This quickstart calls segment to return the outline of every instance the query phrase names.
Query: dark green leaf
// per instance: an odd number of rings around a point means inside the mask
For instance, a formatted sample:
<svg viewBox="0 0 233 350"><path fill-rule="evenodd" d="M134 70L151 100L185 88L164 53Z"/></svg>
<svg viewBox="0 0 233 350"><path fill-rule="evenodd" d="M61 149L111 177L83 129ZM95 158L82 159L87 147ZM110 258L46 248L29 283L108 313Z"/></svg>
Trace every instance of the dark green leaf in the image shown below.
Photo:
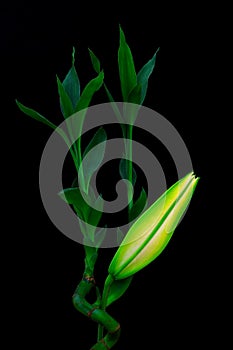
<svg viewBox="0 0 233 350"><path fill-rule="evenodd" d="M88 145L84 152L83 158L84 158L82 165L83 177L81 184L84 190L87 192L91 178L100 165L104 157L106 144L107 135L103 128L100 128L96 133Z"/></svg>
<svg viewBox="0 0 233 350"><path fill-rule="evenodd" d="M22 112L36 120L41 122L49 126L50 127L55 130L57 127L57 126L44 117L39 113L32 109L25 106L17 100L16 99L16 103L19 108Z"/></svg>
<svg viewBox="0 0 233 350"><path fill-rule="evenodd" d="M88 196L90 201L90 206L85 212L85 221L79 221L80 226L81 230L84 235L86 240L84 244L90 245L93 246L93 245L97 247L99 243L101 244L100 239L101 241L101 232L98 236L95 229L98 225L102 215L103 205L103 201L101 196L98 196L97 199L93 198L93 194L92 194Z"/></svg>
<svg viewBox="0 0 233 350"><path fill-rule="evenodd" d="M118 61L119 71L123 100L124 102L128 102L128 98L130 93L137 84L137 78L134 63L132 54L130 49L127 43L126 42L125 36L120 26L120 43L118 53Z"/></svg>
<svg viewBox="0 0 233 350"><path fill-rule="evenodd" d="M80 84L76 69L75 68L74 64L75 62L75 48L73 48L72 59L72 66L65 78L62 84L67 94L71 101L74 110L79 100L80 96Z"/></svg>
<svg viewBox="0 0 233 350"><path fill-rule="evenodd" d="M147 202L147 195L143 187L139 197L138 198L130 209L129 213L129 217L130 221L131 221L137 218L146 206Z"/></svg>
<svg viewBox="0 0 233 350"><path fill-rule="evenodd" d="M75 210L80 218L81 219L85 221L87 220L89 213L89 207L85 201L84 200L79 188L75 187L71 187L73 188L69 188L62 190L63 191L59 192L59 196L66 202L69 204L74 206Z"/></svg>
<svg viewBox="0 0 233 350"><path fill-rule="evenodd" d="M98 144L107 140L107 135L103 127L100 127L94 135L93 137L85 149L84 153L83 154L83 159L87 153L94 147Z"/></svg>
<svg viewBox="0 0 233 350"><path fill-rule="evenodd" d="M142 87L141 84L137 84L132 90L129 95L128 97L128 101L126 102L137 104L139 105L141 102Z"/></svg>
<svg viewBox="0 0 233 350"><path fill-rule="evenodd" d="M92 79L85 87L81 95L77 105L75 109L75 112L77 112L88 107L95 92L99 90L103 83L104 75L103 71L101 71L96 78Z"/></svg>
<svg viewBox="0 0 233 350"><path fill-rule="evenodd" d="M43 124L47 125L56 131L63 139L69 148L75 162L75 156L76 155L72 154L72 147L70 143L70 141L63 129L58 127L40 114L34 110L25 106L18 101L16 99L16 104L18 105L19 109L27 115L38 121L43 123Z"/></svg>
<svg viewBox="0 0 233 350"><path fill-rule="evenodd" d="M67 118L73 114L74 112L74 111L71 100L66 91L63 85L58 77L57 76L58 94L59 92L61 110L63 114L64 117Z"/></svg>
<svg viewBox="0 0 233 350"><path fill-rule="evenodd" d="M104 82L104 87L107 95L111 104L113 110L120 123L123 123L123 119L120 111L117 104L116 103L112 95L107 87L105 83Z"/></svg>
<svg viewBox="0 0 233 350"><path fill-rule="evenodd" d="M119 171L122 179L124 179L128 180L129 178L129 163L130 161L124 158L123 158L120 160ZM133 167L132 172L132 185L134 186L136 182L137 176L135 169Z"/></svg>
<svg viewBox="0 0 233 350"><path fill-rule="evenodd" d="M100 72L100 62L98 58L96 56L91 49L89 49L88 48L89 52L91 59L94 70L99 74Z"/></svg>
<svg viewBox="0 0 233 350"><path fill-rule="evenodd" d="M93 198L80 191L81 190L77 187L71 187L73 188L69 188L62 190L59 194L59 195L64 201L73 206L80 219L89 224L95 227L98 223L102 214L101 204L102 202L100 198L99 199L100 195L95 201L95 202ZM100 210L100 211L95 209L88 205L87 198L90 202L95 204Z"/></svg>
<svg viewBox="0 0 233 350"><path fill-rule="evenodd" d="M126 291L130 285L133 276L130 276L130 277L120 280L115 280L112 284L110 288L110 291L107 300L107 306L108 306L114 302L122 296Z"/></svg>
<svg viewBox="0 0 233 350"><path fill-rule="evenodd" d="M140 83L142 88L141 91L141 98L139 104L141 104L143 103L147 92L148 82L150 76L153 71L155 65L157 52L160 50L158 49L154 55L141 69L137 75L137 81L139 85Z"/></svg>
<svg viewBox="0 0 233 350"><path fill-rule="evenodd" d="M120 122L122 122L122 117L118 107L112 95L107 87L105 83L103 83L104 85L105 90L110 102L112 103L112 106L114 111ZM91 59L94 70L98 73L100 73L100 62L96 55L95 55L91 49L89 49L88 48Z"/></svg>

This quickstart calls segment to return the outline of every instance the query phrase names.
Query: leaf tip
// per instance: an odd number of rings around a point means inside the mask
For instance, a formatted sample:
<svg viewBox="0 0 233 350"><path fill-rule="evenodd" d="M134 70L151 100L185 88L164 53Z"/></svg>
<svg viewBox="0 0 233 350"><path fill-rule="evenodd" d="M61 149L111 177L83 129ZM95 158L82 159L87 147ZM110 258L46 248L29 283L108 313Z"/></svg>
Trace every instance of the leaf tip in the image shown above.
<svg viewBox="0 0 233 350"><path fill-rule="evenodd" d="M56 80L58 84L61 84L61 82L58 76L58 74L56 74Z"/></svg>
<svg viewBox="0 0 233 350"><path fill-rule="evenodd" d="M120 38L120 42L125 42L126 40L124 32L120 24L119 25Z"/></svg>
<svg viewBox="0 0 233 350"><path fill-rule="evenodd" d="M72 52L72 66L74 66L75 62L75 48L73 45Z"/></svg>

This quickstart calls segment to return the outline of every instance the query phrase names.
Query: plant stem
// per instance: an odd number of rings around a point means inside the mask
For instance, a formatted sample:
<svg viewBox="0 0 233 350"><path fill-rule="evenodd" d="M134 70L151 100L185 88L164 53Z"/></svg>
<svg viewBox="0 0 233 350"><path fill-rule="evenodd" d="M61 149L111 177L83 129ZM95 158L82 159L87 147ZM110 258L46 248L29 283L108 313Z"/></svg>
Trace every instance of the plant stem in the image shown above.
<svg viewBox="0 0 233 350"><path fill-rule="evenodd" d="M99 342L103 337L103 332L104 328L103 325L99 324L98 325L98 329L97 338L97 342Z"/></svg>
<svg viewBox="0 0 233 350"><path fill-rule="evenodd" d="M128 178L129 182L133 185L133 165L132 160L133 154L132 143L133 131L133 127L134 126L130 125L128 127L128 160L129 158L128 167ZM132 192L128 191L128 203L129 201L128 208L129 214L130 216L130 211L133 205L133 201L131 200L130 202L131 193Z"/></svg>
<svg viewBox="0 0 233 350"><path fill-rule="evenodd" d="M101 327L105 327L107 333L104 337L100 338L97 342L90 350L103 350L105 343L107 349L111 349L117 342L119 338L120 334L120 324L114 319L105 311L100 308L97 303L91 304L86 301L86 296L94 286L94 281L90 275L86 273L86 268L84 273L83 278L78 285L74 293L73 298L73 303L76 309L90 319L98 323ZM105 285L105 298L107 298L110 286L113 280L112 278L107 278ZM105 303L106 306L107 299Z"/></svg>
<svg viewBox="0 0 233 350"><path fill-rule="evenodd" d="M113 282L114 281L111 275L108 275L108 277L106 279L102 296L101 305L101 310L105 311L106 309L107 300L109 293L111 285ZM103 329L104 329L103 325L99 324L98 327L98 341L100 341L103 337Z"/></svg>

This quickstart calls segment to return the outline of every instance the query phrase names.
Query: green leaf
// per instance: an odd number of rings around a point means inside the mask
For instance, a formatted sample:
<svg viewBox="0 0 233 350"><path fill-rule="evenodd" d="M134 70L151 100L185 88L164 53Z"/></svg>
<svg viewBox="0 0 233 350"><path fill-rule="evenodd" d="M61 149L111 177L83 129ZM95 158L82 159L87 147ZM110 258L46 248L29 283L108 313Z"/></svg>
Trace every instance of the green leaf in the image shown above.
<svg viewBox="0 0 233 350"><path fill-rule="evenodd" d="M147 91L148 86L148 82L149 78L153 71L156 61L156 56L159 50L159 47L158 49L154 55L141 69L138 73L137 76L137 83L141 85L141 96L139 104L142 104L144 101Z"/></svg>
<svg viewBox="0 0 233 350"><path fill-rule="evenodd" d="M127 43L126 42L125 36L123 31L120 26L120 43L118 51L118 63L120 80L123 99L124 102L128 102L128 98L130 93L137 84L137 78L134 63L132 54L130 49Z"/></svg>
<svg viewBox="0 0 233 350"><path fill-rule="evenodd" d="M120 280L115 280L111 285L110 290L108 295L107 300L106 306L108 306L120 298L126 291L130 285L133 276L129 276L131 277Z"/></svg>
<svg viewBox="0 0 233 350"><path fill-rule="evenodd" d="M65 88L58 77L57 75L57 78L58 94L59 92L61 110L64 117L67 118L71 116L74 112L74 111L71 100L65 89Z"/></svg>
<svg viewBox="0 0 233 350"><path fill-rule="evenodd" d="M73 109L75 109L80 97L80 84L77 72L74 65L75 61L75 48L73 48L72 59L72 66L62 83L63 86L65 91L67 94L72 104Z"/></svg>
<svg viewBox="0 0 233 350"><path fill-rule="evenodd" d="M92 79L85 87L76 106L75 111L76 112L77 112L88 107L95 92L99 90L103 83L104 75L103 71L101 71L96 78Z"/></svg>
<svg viewBox="0 0 233 350"><path fill-rule="evenodd" d="M105 237L101 237L101 232L97 233L96 231L96 227L97 227L100 221L102 215L103 205L103 201L101 196L98 196L96 200L91 193L90 197L88 195L90 202L90 206L88 206L84 209L84 213L82 213L84 220L79 222L81 230L85 238L85 243L83 244L97 247L101 243L101 239ZM80 205L79 208L80 210Z"/></svg>
<svg viewBox="0 0 233 350"><path fill-rule="evenodd" d="M103 83L105 90L110 102L111 102L112 106L113 109L116 115L120 122L123 122L122 116L120 111L112 95L107 87L105 83ZM95 55L91 49L89 49L88 48L91 59L94 70L98 73L100 73L100 62L96 55Z"/></svg>
<svg viewBox="0 0 233 350"><path fill-rule="evenodd" d="M114 99L111 93L107 87L105 83L104 82L104 87L109 100L111 103L112 108L114 112L120 123L124 123L122 115L119 109L117 104Z"/></svg>
<svg viewBox="0 0 233 350"><path fill-rule="evenodd" d="M132 220L136 219L146 206L147 202L147 195L144 189L142 188L140 195L135 202L134 202L132 207L130 208L129 209L129 217L130 221L134 221Z"/></svg>
<svg viewBox="0 0 233 350"><path fill-rule="evenodd" d="M91 149L100 143L106 141L107 139L107 135L103 127L100 127L94 135L93 137L85 149L83 153L83 159Z"/></svg>
<svg viewBox="0 0 233 350"><path fill-rule="evenodd" d="M85 201L84 200L80 190L78 187L71 187L73 188L68 188L63 190L59 192L59 196L67 203L74 206L74 208L79 217L84 221L87 221L89 213L89 207Z"/></svg>
<svg viewBox="0 0 233 350"><path fill-rule="evenodd" d="M97 73L99 74L100 72L100 62L96 55L94 54L92 50L88 48L91 59L92 64L94 69L96 72Z"/></svg>
<svg viewBox="0 0 233 350"><path fill-rule="evenodd" d="M100 195L95 200L93 197L93 193L92 195L88 195L80 190L78 187L71 187L73 188L68 188L63 190L59 192L59 196L67 203L73 206L78 215L80 219L89 224L95 227L98 223L102 214L102 205L103 202ZM88 200L99 209L92 208L90 205L89 207L87 200Z"/></svg>
<svg viewBox="0 0 233 350"><path fill-rule="evenodd" d="M128 102L131 103L138 104L138 106L141 102L142 87L141 84L137 84L132 90L129 95L128 98Z"/></svg>
<svg viewBox="0 0 233 350"><path fill-rule="evenodd" d="M38 121L43 123L43 124L47 125L53 129L55 130L57 127L56 125L51 122L39 113L32 109L27 107L21 103L17 100L16 99L16 103L20 110L27 115Z"/></svg>
<svg viewBox="0 0 233 350"><path fill-rule="evenodd" d="M50 127L56 131L63 139L69 148L74 161L75 162L76 162L76 158L74 152L73 153L73 148L67 135L63 130L63 129L58 127L43 116L39 113L34 110L23 105L23 104L16 100L16 103L20 110L27 115L40 122Z"/></svg>
<svg viewBox="0 0 233 350"><path fill-rule="evenodd" d="M130 160L123 158L120 161L119 167L119 171L122 179L126 179L127 181L129 178L129 164ZM132 168L132 185L134 186L136 182L137 176L136 172L134 168Z"/></svg>
<svg viewBox="0 0 233 350"><path fill-rule="evenodd" d="M103 128L100 128L96 133L86 148L84 152L82 166L81 164L82 168L83 175L81 185L85 192L87 192L91 178L96 170L98 169L104 157L106 144L107 135ZM93 148L96 147L95 149Z"/></svg>

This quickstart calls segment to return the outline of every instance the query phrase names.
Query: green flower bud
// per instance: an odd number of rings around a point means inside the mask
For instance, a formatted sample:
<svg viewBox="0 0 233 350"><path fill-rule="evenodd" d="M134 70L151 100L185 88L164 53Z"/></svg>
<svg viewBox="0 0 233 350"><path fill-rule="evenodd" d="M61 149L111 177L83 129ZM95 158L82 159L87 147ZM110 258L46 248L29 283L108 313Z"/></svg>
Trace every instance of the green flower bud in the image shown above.
<svg viewBox="0 0 233 350"><path fill-rule="evenodd" d="M161 253L168 243L183 214L187 208L199 179L192 172L187 175L178 181L156 200L136 221L129 230L113 258L109 267L109 273L114 279L118 280L126 278L134 274L149 264Z"/></svg>

